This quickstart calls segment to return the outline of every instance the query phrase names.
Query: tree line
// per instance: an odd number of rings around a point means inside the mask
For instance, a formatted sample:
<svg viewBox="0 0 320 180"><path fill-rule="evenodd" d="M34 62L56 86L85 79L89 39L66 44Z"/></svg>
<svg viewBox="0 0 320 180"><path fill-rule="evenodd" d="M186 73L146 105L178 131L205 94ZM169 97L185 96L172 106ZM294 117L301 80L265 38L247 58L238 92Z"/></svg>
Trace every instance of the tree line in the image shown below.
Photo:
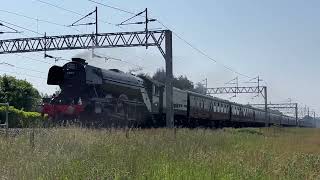
<svg viewBox="0 0 320 180"><path fill-rule="evenodd" d="M173 80L173 86L182 90L186 90L196 92L202 94L206 94L206 87L200 82L196 83L196 84L187 78L187 76L179 75L181 76L175 77L174 75ZM146 76L164 84L165 82L166 77L166 73L164 69L157 69L157 71L153 74L152 78L150 75L146 74L140 74L137 76Z"/></svg>

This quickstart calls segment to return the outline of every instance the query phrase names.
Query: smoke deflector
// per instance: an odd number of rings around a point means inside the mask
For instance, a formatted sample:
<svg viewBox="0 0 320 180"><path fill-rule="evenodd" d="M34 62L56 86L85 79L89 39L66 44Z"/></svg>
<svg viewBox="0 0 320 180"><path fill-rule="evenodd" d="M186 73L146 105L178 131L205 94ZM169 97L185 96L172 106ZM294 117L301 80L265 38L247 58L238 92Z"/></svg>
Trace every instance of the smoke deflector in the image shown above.
<svg viewBox="0 0 320 180"><path fill-rule="evenodd" d="M59 66L52 66L49 71L47 80L47 84L50 85L60 85L62 84L64 79L64 75L63 68Z"/></svg>

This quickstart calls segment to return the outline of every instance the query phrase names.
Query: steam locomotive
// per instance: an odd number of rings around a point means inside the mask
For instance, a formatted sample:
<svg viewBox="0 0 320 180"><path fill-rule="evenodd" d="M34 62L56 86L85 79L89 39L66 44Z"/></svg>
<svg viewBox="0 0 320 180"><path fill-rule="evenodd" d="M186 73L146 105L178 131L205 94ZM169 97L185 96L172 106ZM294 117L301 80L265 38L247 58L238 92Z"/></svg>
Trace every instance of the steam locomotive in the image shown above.
<svg viewBox="0 0 320 180"><path fill-rule="evenodd" d="M132 126L157 127L165 125L166 100L165 95L165 89L163 84L147 77L137 76L114 69L107 70L88 65L84 59L74 58L69 62L62 66L54 66L50 68L47 81L47 85L59 85L61 90L59 94L53 97L50 102L44 104L43 113L48 115L54 123L61 123L67 120L78 122L87 126L91 125L100 127L117 126ZM287 126L297 126L299 125L295 118L287 116L277 111L268 110L267 119L265 119L265 111L247 105L243 105L217 98L189 91L173 88L173 102L175 125L186 127L195 127L200 126L211 127L234 126L240 127L245 126L264 126L265 124Z"/></svg>

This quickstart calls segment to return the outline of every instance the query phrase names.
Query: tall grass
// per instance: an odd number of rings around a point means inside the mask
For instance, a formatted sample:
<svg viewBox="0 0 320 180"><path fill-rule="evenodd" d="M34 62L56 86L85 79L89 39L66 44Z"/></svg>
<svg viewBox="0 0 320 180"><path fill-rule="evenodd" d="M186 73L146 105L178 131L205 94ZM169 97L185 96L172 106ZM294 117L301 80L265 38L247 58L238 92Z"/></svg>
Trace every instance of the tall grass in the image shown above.
<svg viewBox="0 0 320 180"><path fill-rule="evenodd" d="M291 179L320 179L320 130L312 129L283 129L279 128L259 129L234 129L212 130L196 129L192 130L184 129L178 129L175 134L173 130L163 129L135 130L128 132L121 130L94 130L73 128L65 129L36 129L34 148L30 144L30 130L26 130L14 137L0 137L0 179Z"/></svg>

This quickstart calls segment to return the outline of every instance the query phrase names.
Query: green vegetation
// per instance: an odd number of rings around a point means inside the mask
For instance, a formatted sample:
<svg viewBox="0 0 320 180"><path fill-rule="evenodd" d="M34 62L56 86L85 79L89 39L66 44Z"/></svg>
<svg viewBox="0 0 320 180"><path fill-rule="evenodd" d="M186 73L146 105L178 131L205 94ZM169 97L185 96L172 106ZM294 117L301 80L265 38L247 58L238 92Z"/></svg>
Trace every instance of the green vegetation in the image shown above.
<svg viewBox="0 0 320 180"><path fill-rule="evenodd" d="M264 129L234 129L212 130L197 129L193 130L183 129L178 129L175 134L173 130L161 129L139 130L126 131L122 130L93 130L74 128L67 129L35 129L34 149L30 145L30 139L29 130L25 129L18 135L7 138L0 136L0 179L289 179L320 179L320 130L314 129L299 129L295 128L289 129L274 128Z"/></svg>
<svg viewBox="0 0 320 180"><path fill-rule="evenodd" d="M46 118L42 117L40 113L36 112L28 112L14 108L15 107L11 106L8 108L9 118L9 127L16 127L14 128L21 127L31 127L31 125L41 125L45 119ZM6 107L4 106L0 106L0 123L5 123L5 119Z"/></svg>
<svg viewBox="0 0 320 180"><path fill-rule="evenodd" d="M4 75L6 76L0 76L0 102L3 103L9 102L9 104L17 108L17 109L21 109L27 111L35 111L37 107L37 106L41 100L41 97L37 89L34 88L31 83L30 83L25 80L19 80L14 77Z"/></svg>

